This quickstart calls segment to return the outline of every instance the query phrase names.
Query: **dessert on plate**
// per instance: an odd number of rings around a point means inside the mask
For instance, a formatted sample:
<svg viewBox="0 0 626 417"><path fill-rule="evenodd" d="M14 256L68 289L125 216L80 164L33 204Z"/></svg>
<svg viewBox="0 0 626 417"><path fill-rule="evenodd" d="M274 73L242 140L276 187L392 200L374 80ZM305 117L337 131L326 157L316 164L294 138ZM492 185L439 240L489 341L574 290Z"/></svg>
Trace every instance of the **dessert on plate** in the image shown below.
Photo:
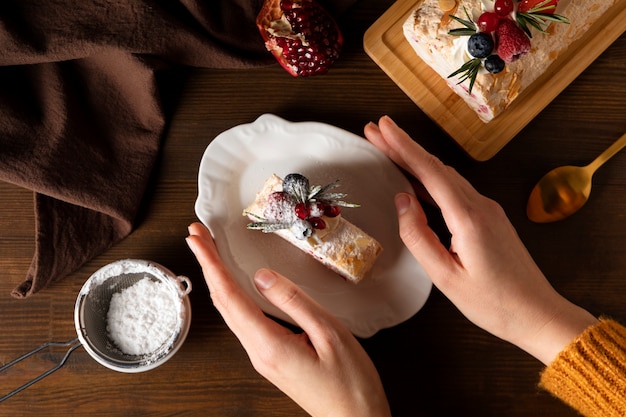
<svg viewBox="0 0 626 417"><path fill-rule="evenodd" d="M549 68L551 64L599 18L611 7L615 0L592 0L586 1L560 0L422 0L417 2L415 7L403 25L404 36L419 57L443 78L447 83L476 113L483 122L487 123L503 111L527 88Z"/></svg>
<svg viewBox="0 0 626 417"><path fill-rule="evenodd" d="M252 221L246 226L250 229L276 234L310 255L349 281L356 284L363 280L382 251L382 247L378 241L344 218L341 214L341 207L358 207L358 205L342 201L346 194L332 191L339 185L337 181L324 186L311 185L306 177L297 173L292 173L285 176L284 180L275 174L268 178L254 200L242 213Z"/></svg>

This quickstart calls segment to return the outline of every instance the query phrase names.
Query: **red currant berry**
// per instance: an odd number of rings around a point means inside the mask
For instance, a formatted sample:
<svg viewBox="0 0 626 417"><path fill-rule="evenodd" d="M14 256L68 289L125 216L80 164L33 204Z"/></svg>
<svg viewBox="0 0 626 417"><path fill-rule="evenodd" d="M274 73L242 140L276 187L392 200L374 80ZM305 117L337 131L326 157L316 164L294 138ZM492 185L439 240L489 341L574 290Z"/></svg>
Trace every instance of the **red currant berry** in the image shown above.
<svg viewBox="0 0 626 417"><path fill-rule="evenodd" d="M514 8L514 4L513 0L496 0L494 5L494 9L495 13L499 16L506 16L513 12Z"/></svg>
<svg viewBox="0 0 626 417"><path fill-rule="evenodd" d="M326 205L324 208L324 215L331 218L337 217L341 212L341 210L339 206L331 205Z"/></svg>
<svg viewBox="0 0 626 417"><path fill-rule="evenodd" d="M307 203L297 203L295 207L295 212L298 218L303 219L303 220L308 218L309 216L309 210L306 204Z"/></svg>
<svg viewBox="0 0 626 417"><path fill-rule="evenodd" d="M480 32L491 33L495 32L499 22L500 17L496 13L490 12L485 12L478 18L477 23Z"/></svg>
<svg viewBox="0 0 626 417"><path fill-rule="evenodd" d="M324 220L321 218L317 217L313 217L309 219L309 221L314 229L322 230L326 228L326 224Z"/></svg>

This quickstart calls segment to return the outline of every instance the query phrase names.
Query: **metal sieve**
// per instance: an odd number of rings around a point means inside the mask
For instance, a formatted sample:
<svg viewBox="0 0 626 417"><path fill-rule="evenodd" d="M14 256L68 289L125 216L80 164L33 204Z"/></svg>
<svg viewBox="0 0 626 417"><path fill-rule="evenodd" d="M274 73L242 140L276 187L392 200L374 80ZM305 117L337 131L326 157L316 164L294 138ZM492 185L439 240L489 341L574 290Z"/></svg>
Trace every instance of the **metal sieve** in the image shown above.
<svg viewBox="0 0 626 417"><path fill-rule="evenodd" d="M78 338L65 342L49 342L0 367L0 372L46 348L53 346L66 346L70 347L60 362L56 366L6 395L0 398L0 403L59 369L74 350L82 345L90 356L100 364L110 369L127 373L145 372L162 364L172 357L182 345L188 333L191 321L191 307L188 295L192 288L190 280L186 277L174 275L170 270L154 262L132 259L126 259L109 264L96 271L85 283L79 293L74 310L74 320ZM163 285L164 289L181 300L181 312L176 328L168 338L155 350L142 355L129 355L119 349L109 335L107 328L107 316L113 295L130 287L146 277Z"/></svg>

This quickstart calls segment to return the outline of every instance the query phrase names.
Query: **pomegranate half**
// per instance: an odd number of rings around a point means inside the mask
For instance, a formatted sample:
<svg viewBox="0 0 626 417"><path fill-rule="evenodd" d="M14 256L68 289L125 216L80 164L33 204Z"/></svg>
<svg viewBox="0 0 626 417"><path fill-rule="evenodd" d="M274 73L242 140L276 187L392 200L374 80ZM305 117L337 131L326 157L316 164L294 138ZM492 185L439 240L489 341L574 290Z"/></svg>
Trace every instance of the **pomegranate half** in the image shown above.
<svg viewBox="0 0 626 417"><path fill-rule="evenodd" d="M335 20L323 7L313 0L266 0L256 20L257 26L265 42L266 48L272 53L283 68L293 76L300 77L325 74L338 57L343 45L343 37Z"/></svg>

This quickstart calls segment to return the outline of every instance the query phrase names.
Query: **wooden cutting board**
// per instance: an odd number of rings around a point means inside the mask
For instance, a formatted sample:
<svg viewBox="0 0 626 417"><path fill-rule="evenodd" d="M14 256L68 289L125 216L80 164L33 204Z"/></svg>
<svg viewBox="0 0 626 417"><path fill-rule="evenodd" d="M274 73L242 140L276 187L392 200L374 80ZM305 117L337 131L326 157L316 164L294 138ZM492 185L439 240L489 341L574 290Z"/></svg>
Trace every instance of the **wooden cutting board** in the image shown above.
<svg viewBox="0 0 626 417"><path fill-rule="evenodd" d="M404 37L402 25L421 0L398 0L364 34L364 48L367 53L409 97L474 159L481 161L491 158L503 147L626 30L626 0L620 0L603 15L586 33L555 60L548 70L518 97L509 108L487 124L483 123L461 98L454 93L440 76L418 57Z"/></svg>

